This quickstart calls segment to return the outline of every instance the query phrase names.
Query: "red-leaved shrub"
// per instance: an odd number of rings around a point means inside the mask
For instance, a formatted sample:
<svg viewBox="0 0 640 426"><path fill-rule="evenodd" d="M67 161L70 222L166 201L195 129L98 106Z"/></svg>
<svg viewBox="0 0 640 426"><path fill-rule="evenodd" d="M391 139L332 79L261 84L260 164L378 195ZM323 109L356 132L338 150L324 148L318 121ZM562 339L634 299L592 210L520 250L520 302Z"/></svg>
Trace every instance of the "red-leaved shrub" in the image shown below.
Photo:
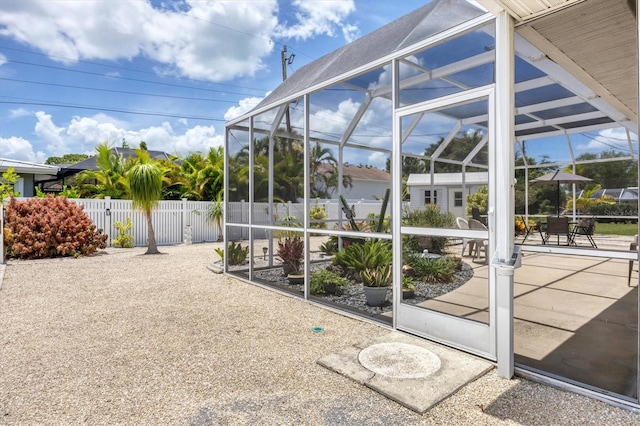
<svg viewBox="0 0 640 426"><path fill-rule="evenodd" d="M103 229L97 229L81 207L63 197L56 197L48 196L44 198L34 198L22 201L12 198L6 208L6 220L5 225L8 230L9 240L5 241L8 256L23 259L31 259L51 257L87 255L93 253L99 248L106 248L107 235L103 233Z"/></svg>

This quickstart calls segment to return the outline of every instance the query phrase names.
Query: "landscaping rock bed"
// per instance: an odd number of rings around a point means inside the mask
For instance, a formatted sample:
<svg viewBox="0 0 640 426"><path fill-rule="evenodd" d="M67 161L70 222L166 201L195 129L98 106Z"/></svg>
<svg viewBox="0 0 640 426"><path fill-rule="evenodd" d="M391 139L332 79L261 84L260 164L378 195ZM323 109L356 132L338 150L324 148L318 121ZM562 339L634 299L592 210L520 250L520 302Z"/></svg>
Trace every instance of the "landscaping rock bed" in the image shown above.
<svg viewBox="0 0 640 426"><path fill-rule="evenodd" d="M338 295L317 295L328 301L366 312L371 315L378 315L392 310L392 294L391 287L389 287L387 299L388 303L380 307L370 307L366 303L362 284L351 280L347 286L342 287ZM403 301L407 304L418 304L426 300L438 297L454 290L461 286L473 277L473 269L467 264L463 262L461 271L456 273L454 281L450 283L428 283L415 281L415 297ZM280 266L279 266L273 268L260 270L255 272L256 278L266 284L272 285L295 292L304 293L304 284L291 285ZM330 265L331 261L318 261L311 265L311 273L317 270L323 269Z"/></svg>

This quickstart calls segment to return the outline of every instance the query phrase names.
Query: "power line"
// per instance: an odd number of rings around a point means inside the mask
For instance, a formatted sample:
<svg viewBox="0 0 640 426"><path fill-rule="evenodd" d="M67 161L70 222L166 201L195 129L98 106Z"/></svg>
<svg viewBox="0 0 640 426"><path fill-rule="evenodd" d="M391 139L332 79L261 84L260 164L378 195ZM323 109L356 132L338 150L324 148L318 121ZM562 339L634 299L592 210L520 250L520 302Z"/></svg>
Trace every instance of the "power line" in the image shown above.
<svg viewBox="0 0 640 426"><path fill-rule="evenodd" d="M160 82L156 82L148 80L132 78L131 77L113 76L107 76L101 73L86 71L68 69L66 68L47 65L7 59L6 62L19 63L19 64L61 70L67 72L71 72L90 75L93 75L105 78L116 79L139 82L170 87L177 87L183 89L189 89L193 90L204 91L227 94L231 94L243 96L256 96L248 93L232 92L206 88L198 88L190 86Z"/></svg>
<svg viewBox="0 0 640 426"><path fill-rule="evenodd" d="M42 56L51 59L57 59L98 66L102 67L122 70L144 74L158 76L157 72L146 71L130 68L115 65L103 64L101 63L60 56L52 55L4 46L0 46L0 49L5 50L10 50L35 55ZM255 88L225 83L214 82L206 80L188 78L173 76L162 76L165 78L169 78L182 81L211 84L222 86L234 87L244 89L265 92L270 89Z"/></svg>
<svg viewBox="0 0 640 426"><path fill-rule="evenodd" d="M102 107L78 104L67 104L35 100L23 100L18 98L14 101L6 100L0 100L0 104L31 105L46 106L87 110L101 111L106 112L116 112L128 114L151 116L156 116L172 118L179 118L210 121L225 122L227 121L223 118L218 118L199 116L181 115L148 111L140 111L106 107Z"/></svg>
<svg viewBox="0 0 640 426"><path fill-rule="evenodd" d="M136 95L158 97L177 99L184 99L192 101L222 102L227 103L237 104L237 101L212 99L188 97L189 96L163 95L159 94L135 92L122 90L96 88L84 86L69 85L56 83L32 81L0 77L0 80L18 82L22 83L42 85L87 90L114 93L121 93L131 95Z"/></svg>

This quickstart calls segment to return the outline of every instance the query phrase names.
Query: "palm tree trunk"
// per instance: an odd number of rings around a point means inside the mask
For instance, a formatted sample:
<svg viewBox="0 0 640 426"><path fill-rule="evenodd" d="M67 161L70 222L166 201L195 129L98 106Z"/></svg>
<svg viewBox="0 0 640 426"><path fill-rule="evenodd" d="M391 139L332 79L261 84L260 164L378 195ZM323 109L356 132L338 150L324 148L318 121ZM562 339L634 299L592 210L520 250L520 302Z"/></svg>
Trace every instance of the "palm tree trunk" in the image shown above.
<svg viewBox="0 0 640 426"><path fill-rule="evenodd" d="M145 216L147 221L148 229L148 248L145 254L158 254L160 253L157 248L157 243L156 243L154 231L152 223L152 213L150 209L149 211L145 211Z"/></svg>

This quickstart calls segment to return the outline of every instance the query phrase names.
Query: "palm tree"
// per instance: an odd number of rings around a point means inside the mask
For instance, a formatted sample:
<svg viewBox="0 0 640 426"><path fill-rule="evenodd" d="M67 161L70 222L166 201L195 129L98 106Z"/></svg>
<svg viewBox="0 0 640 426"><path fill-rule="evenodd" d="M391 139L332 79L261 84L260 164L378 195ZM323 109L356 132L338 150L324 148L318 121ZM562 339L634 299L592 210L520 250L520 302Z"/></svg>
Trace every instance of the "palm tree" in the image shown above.
<svg viewBox="0 0 640 426"><path fill-rule="evenodd" d="M162 196L162 186L163 170L158 163L152 160L146 151L142 150L136 150L138 157L138 161L129 171L127 175L132 198L133 207L142 210L146 217L148 228L148 248L145 254L158 254L158 252L152 221L152 211L158 203Z"/></svg>
<svg viewBox="0 0 640 426"><path fill-rule="evenodd" d="M214 203L210 207L208 211L208 219L213 222L214 222L219 231L218 241L223 240L223 227L224 207L224 203L222 195L222 192L219 192Z"/></svg>
<svg viewBox="0 0 640 426"><path fill-rule="evenodd" d="M96 165L99 170L86 170L79 173L76 178L76 181L81 197L92 196L96 198L103 198L106 196L116 199L125 199L129 198L129 192L128 183L124 176L128 168L132 165L132 161L124 160L121 155L116 155L105 142L97 146Z"/></svg>
<svg viewBox="0 0 640 426"><path fill-rule="evenodd" d="M182 188L182 197L194 200L214 200L223 189L224 165L224 153L222 147L211 147L206 156L199 152L191 153L183 160L182 167L182 172L184 177L185 183Z"/></svg>

